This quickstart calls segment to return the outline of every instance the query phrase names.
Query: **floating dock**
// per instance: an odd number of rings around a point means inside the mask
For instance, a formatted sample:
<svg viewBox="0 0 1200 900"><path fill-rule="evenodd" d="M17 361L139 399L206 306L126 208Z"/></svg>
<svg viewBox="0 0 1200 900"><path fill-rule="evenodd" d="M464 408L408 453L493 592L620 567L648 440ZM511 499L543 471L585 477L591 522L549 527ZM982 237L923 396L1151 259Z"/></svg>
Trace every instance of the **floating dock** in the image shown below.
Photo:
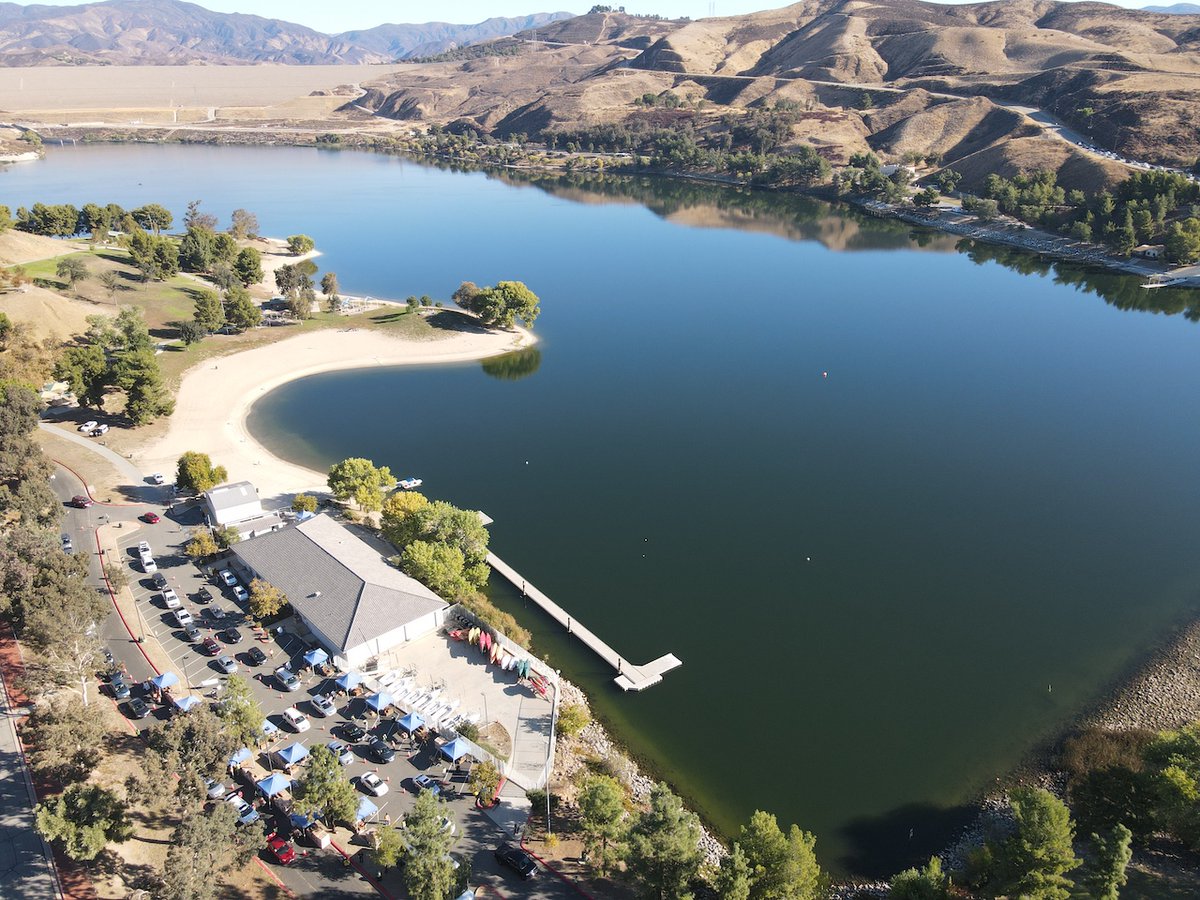
<svg viewBox="0 0 1200 900"><path fill-rule="evenodd" d="M488 553L487 561L498 574L502 575L553 618L616 670L615 683L624 691L641 691L661 682L664 674L682 665L681 661L671 653L642 666L633 665L618 654L592 631L584 626L516 571L493 553Z"/></svg>

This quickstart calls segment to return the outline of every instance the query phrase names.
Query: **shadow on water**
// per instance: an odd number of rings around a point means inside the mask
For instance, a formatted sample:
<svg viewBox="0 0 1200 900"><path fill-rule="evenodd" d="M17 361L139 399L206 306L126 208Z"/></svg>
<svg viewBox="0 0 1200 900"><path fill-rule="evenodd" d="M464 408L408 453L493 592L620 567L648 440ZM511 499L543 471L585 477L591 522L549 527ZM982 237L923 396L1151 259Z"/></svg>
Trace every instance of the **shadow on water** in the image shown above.
<svg viewBox="0 0 1200 900"><path fill-rule="evenodd" d="M881 816L854 820L841 830L847 845L847 852L837 860L839 869L869 878L887 878L909 867L922 865L934 854L951 845L975 817L977 810L967 805L944 808L919 803L901 806Z"/></svg>

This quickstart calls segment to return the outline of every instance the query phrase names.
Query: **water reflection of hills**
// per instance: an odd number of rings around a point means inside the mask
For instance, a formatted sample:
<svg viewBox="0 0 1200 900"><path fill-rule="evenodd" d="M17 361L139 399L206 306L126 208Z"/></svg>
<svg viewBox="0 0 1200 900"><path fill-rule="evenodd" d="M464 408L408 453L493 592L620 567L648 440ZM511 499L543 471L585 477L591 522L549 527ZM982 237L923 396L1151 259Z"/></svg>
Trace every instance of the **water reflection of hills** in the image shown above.
<svg viewBox="0 0 1200 900"><path fill-rule="evenodd" d="M1190 289L1143 289L1141 277L1046 257L1014 247L980 242L890 219L875 218L847 205L833 204L796 193L777 192L677 178L584 173L525 172L493 169L487 174L514 186L534 187L572 202L595 204L639 204L670 222L688 227L729 228L767 233L795 241L814 241L835 252L882 250L921 250L964 253L977 264L993 262L1027 275L1053 276L1055 281L1097 296L1119 309L1173 315L1182 314L1191 321L1200 321L1200 292ZM460 168L440 164L439 168Z"/></svg>

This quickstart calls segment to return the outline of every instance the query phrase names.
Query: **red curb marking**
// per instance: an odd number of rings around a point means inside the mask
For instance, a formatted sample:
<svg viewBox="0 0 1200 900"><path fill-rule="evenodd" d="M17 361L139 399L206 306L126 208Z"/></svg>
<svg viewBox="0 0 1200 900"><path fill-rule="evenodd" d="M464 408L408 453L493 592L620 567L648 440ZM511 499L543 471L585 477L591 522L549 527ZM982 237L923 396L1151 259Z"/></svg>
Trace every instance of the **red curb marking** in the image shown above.
<svg viewBox="0 0 1200 900"><path fill-rule="evenodd" d="M63 462L52 457L48 457L55 463L68 471L78 479L83 486L85 492L89 498L95 503L103 506L124 507L136 507L150 505L141 503L128 503L105 501L98 500L93 496L87 483L84 478L72 468Z"/></svg>
<svg viewBox="0 0 1200 900"><path fill-rule="evenodd" d="M268 875L271 879L291 897L296 897L295 893L290 890L282 881L275 872L264 863L261 859L256 856L254 860Z"/></svg>
<svg viewBox="0 0 1200 900"><path fill-rule="evenodd" d="M347 853L335 842L331 841L331 846L357 871L365 878L379 894L389 900L393 900L378 881L364 870L355 860L353 856Z"/></svg>

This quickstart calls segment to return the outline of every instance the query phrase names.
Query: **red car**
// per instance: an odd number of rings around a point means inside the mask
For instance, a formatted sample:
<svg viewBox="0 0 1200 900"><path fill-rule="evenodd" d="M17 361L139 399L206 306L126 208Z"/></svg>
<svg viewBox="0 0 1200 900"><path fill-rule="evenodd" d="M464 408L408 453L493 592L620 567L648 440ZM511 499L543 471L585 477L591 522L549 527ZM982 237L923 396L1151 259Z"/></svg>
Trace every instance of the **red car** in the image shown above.
<svg viewBox="0 0 1200 900"><path fill-rule="evenodd" d="M160 516L153 512L147 512L141 517L147 524L157 524L160 520Z"/></svg>
<svg viewBox="0 0 1200 900"><path fill-rule="evenodd" d="M221 652L221 646L215 639L210 636L204 639L201 645L204 651L211 656L215 656Z"/></svg>
<svg viewBox="0 0 1200 900"><path fill-rule="evenodd" d="M72 498L71 504L76 508L85 509L91 507L94 503L88 496L78 495Z"/></svg>
<svg viewBox="0 0 1200 900"><path fill-rule="evenodd" d="M287 865L293 862L296 857L296 852L289 842L277 836L275 836L268 840L268 848L280 864Z"/></svg>

